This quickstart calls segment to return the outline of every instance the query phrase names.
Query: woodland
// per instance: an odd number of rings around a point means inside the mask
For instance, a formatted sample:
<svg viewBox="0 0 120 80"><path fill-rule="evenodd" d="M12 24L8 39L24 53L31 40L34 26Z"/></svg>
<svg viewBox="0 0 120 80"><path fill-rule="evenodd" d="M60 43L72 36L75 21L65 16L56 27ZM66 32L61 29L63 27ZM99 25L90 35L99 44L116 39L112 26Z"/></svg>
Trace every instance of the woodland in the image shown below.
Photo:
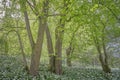
<svg viewBox="0 0 120 80"><path fill-rule="evenodd" d="M0 0L0 80L120 80L120 0Z"/></svg>

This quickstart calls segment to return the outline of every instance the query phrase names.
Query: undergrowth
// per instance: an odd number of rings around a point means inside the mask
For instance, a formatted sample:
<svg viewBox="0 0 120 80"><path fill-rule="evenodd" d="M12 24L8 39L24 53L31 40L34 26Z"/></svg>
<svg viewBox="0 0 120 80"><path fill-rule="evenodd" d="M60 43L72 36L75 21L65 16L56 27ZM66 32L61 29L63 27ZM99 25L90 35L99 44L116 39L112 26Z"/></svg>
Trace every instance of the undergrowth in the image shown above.
<svg viewBox="0 0 120 80"><path fill-rule="evenodd" d="M39 75L35 77L33 77L29 75L28 75L26 71L24 71L22 63L17 56L10 56L0 55L0 80L120 80L120 70L113 70L112 73L107 74L103 72L103 71L99 69L85 68L73 68L63 67L63 75L61 75L59 76L49 72L47 68L47 65L45 65L41 64L39 72Z"/></svg>

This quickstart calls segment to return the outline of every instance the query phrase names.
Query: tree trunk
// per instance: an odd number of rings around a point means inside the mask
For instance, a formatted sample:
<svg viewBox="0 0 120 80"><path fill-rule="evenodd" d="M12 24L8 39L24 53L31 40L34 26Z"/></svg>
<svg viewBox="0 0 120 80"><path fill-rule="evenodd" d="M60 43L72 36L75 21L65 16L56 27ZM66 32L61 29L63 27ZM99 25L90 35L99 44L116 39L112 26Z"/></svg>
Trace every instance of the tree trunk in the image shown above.
<svg viewBox="0 0 120 80"><path fill-rule="evenodd" d="M72 35L71 40L70 40L68 48L66 49L67 61L67 66L70 66L68 67L72 66L71 59L71 54L72 54L74 50L73 45L73 41L75 37L75 33L79 30L79 27L78 27L73 31Z"/></svg>
<svg viewBox="0 0 120 80"><path fill-rule="evenodd" d="M34 47L35 45L32 34L30 27L30 23L28 17L27 11L24 11L24 14L26 26L26 31L27 29L28 36L30 43L32 51L33 54ZM30 73L30 69L28 72Z"/></svg>
<svg viewBox="0 0 120 80"><path fill-rule="evenodd" d="M105 27L104 23L102 23L104 27L103 28L102 33L103 31L102 40L102 45L104 58L103 60L104 62L103 71L107 73L110 73L111 71L111 70L108 64L108 56L106 50L105 39L105 35L104 37L105 33Z"/></svg>
<svg viewBox="0 0 120 80"><path fill-rule="evenodd" d="M30 25L27 12L25 9L24 13L25 19L27 32L29 37L30 42L32 49L32 53L31 60L30 69L29 73L34 76L38 75L39 67L40 60L42 49L43 42L44 36L44 31L46 27L46 21L47 23L46 19L47 20L46 16L48 15L45 15L49 12L47 11L48 9L48 0L45 0L43 3L43 5L42 10L43 8L42 12L42 16L41 16L38 14L35 15L38 16L39 25L38 34L36 42L36 45L34 42L32 34L30 29ZM36 12L38 11L34 8L36 11ZM30 5L29 5L30 7L32 6ZM33 8L32 9L33 11Z"/></svg>
<svg viewBox="0 0 120 80"><path fill-rule="evenodd" d="M62 43L64 31L64 24L65 26L64 20L60 19L60 24L57 28L56 26L55 35L56 39L55 46L55 73L59 75L63 74L62 73ZM63 21L63 22L62 23L62 21Z"/></svg>
<svg viewBox="0 0 120 80"><path fill-rule="evenodd" d="M26 28L28 35L31 46L32 50L34 49L34 45L35 45L34 41L30 27L30 24L28 16L27 11L24 11L25 22L26 24Z"/></svg>
<svg viewBox="0 0 120 80"><path fill-rule="evenodd" d="M106 47L103 39L103 46L104 58L104 72L109 73L111 72L111 70L108 64L108 56L106 51Z"/></svg>
<svg viewBox="0 0 120 80"><path fill-rule="evenodd" d="M50 71L54 73L55 71L55 58L54 53L52 40L48 26L46 24L46 34L47 42L47 46L49 54L49 65Z"/></svg>
<svg viewBox="0 0 120 80"><path fill-rule="evenodd" d="M105 63L104 59L101 54L100 56L99 54L99 59L101 63L103 71L106 73L110 73L111 71L111 70L108 65L109 64Z"/></svg>
<svg viewBox="0 0 120 80"><path fill-rule="evenodd" d="M39 24L38 35L36 43L33 51L31 61L30 70L30 74L34 76L38 75L39 67L40 60L42 49L43 41L44 37L44 33L46 26L45 27L46 23L45 22L47 21L43 20L42 22L42 19L44 19L39 17ZM42 23L43 22L45 23Z"/></svg>
<svg viewBox="0 0 120 80"><path fill-rule="evenodd" d="M106 55L102 55L100 47L97 47L98 52L99 54L99 58L102 68L105 73L110 73L111 71L111 69L109 68ZM104 53L105 54L106 54L105 50ZM103 56L104 56L104 57L103 58Z"/></svg>
<svg viewBox="0 0 120 80"><path fill-rule="evenodd" d="M9 48L8 44L7 39L4 41L5 45L5 54L8 54Z"/></svg>
<svg viewBox="0 0 120 80"><path fill-rule="evenodd" d="M68 67L72 66L71 61L71 46L69 46L66 51L67 59L67 66L70 66Z"/></svg>
<svg viewBox="0 0 120 80"><path fill-rule="evenodd" d="M18 31L17 32L18 38L20 46L21 51L23 58L24 69L28 72L29 72L29 68L27 64L27 62L24 51L22 40L20 35Z"/></svg>
<svg viewBox="0 0 120 80"><path fill-rule="evenodd" d="M28 72L29 72L29 68L27 64L27 61L25 55L24 48L20 34L18 28L18 21L16 22L17 30L16 28L16 33L18 37L19 42L21 51L23 58L24 69Z"/></svg>
<svg viewBox="0 0 120 80"><path fill-rule="evenodd" d="M43 42L44 36L44 32L46 29L47 21L48 7L48 0L45 0L43 3L43 13L42 11L43 16L40 16L38 17L39 23L38 35L36 43L34 47L34 49L32 55L30 69L30 74L34 76L38 75L40 61L42 49Z"/></svg>
<svg viewBox="0 0 120 80"><path fill-rule="evenodd" d="M61 36L62 36L60 32L57 30L56 30L55 34L56 32L56 39L55 52L55 72L56 74L61 75L62 73L62 41Z"/></svg>

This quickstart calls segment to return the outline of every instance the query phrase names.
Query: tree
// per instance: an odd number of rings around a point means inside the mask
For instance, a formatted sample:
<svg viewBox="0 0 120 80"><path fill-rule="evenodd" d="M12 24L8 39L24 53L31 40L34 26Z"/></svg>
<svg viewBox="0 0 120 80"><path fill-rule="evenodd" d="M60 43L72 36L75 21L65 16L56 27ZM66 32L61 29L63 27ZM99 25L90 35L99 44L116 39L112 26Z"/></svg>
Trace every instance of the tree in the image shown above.
<svg viewBox="0 0 120 80"><path fill-rule="evenodd" d="M67 49L66 50L67 60L67 64L68 66L72 66L71 59L71 54L73 53L74 49L74 48L73 44L76 32L78 31L80 27L78 26L73 32L69 42L69 45Z"/></svg>
<svg viewBox="0 0 120 80"><path fill-rule="evenodd" d="M41 16L38 11L39 11L39 10L36 5L36 1L34 1L32 2L33 4L32 6L31 2L28 1L27 2L32 10L35 14L37 17L38 15L38 23L39 21L38 27L39 25L38 31L38 35L36 41L36 43L34 43L32 35L30 28L30 25L27 12L26 13L26 9L24 11L25 18L27 31L29 36L29 39L31 44L32 52L31 61L30 70L30 74L34 76L38 74L39 65L40 59L42 48L44 33L44 32L46 28L47 22L46 24L47 20L47 14L46 16L48 9L48 2L50 1L46 0L39 3L43 4L41 12ZM21 4L22 9L25 7L26 8L26 1L22 1L20 2L24 4Z"/></svg>
<svg viewBox="0 0 120 80"><path fill-rule="evenodd" d="M107 73L110 73L111 71L111 70L108 65L108 57L106 49L106 45L105 41L106 43L105 39L106 41L105 34L105 26L103 27L101 33L99 30L100 34L99 32L96 36L96 34L99 29L98 28L94 28L96 29L92 30L93 34L93 37L94 43L99 54L99 59L101 63L103 71ZM96 25L94 26L96 27ZM98 26L97 25L97 27L98 27ZM94 31L96 32L93 32ZM103 52L102 53L102 51L103 51Z"/></svg>
<svg viewBox="0 0 120 80"><path fill-rule="evenodd" d="M92 28L91 26L91 31L94 44L99 54L99 58L102 68L104 72L109 73L111 72L111 70L108 63L108 58L106 46L107 42L108 38L107 40L107 34L108 36L107 32L106 27L107 29L107 25L105 25L105 22L107 24L107 18L104 18L107 16L103 17L101 16L105 16L100 14L102 13L97 13L99 14L93 12L93 16L91 17L94 19L90 20L94 22L90 22L93 23ZM99 4L94 4L96 5L96 9L99 7L97 5ZM100 10L102 12L102 10L106 10L104 8ZM100 16L97 18L95 18L96 16ZM96 21L92 20L95 19L96 19ZM94 11L93 9L92 11Z"/></svg>
<svg viewBox="0 0 120 80"><path fill-rule="evenodd" d="M49 62L50 70L51 72L55 72L55 57L54 52L53 45L50 33L48 26L46 28L46 34L47 42L47 46L49 54L48 53L49 57Z"/></svg>
<svg viewBox="0 0 120 80"><path fill-rule="evenodd" d="M55 73L60 75L61 73L62 75L62 47L64 35L64 32L65 26L67 19L65 16L67 16L70 9L70 8L72 1L68 0L63 0L63 8L65 9L61 10L60 14L63 14L64 16L61 15L59 20L58 25L55 30Z"/></svg>

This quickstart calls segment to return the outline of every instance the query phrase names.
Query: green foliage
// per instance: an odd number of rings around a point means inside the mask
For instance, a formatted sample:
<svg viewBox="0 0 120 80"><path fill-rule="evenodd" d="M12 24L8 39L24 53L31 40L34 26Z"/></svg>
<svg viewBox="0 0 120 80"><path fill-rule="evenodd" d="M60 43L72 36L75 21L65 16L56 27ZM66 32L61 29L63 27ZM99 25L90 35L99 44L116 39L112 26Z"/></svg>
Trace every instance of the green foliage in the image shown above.
<svg viewBox="0 0 120 80"><path fill-rule="evenodd" d="M65 74L68 78L70 75L71 79L70 80L74 79L75 80L119 80L120 76L120 74L119 76L120 71L114 71L110 74L107 74L103 72L99 69L83 68L71 68L73 69L70 68L66 70Z"/></svg>
<svg viewBox="0 0 120 80"><path fill-rule="evenodd" d="M40 71L39 75L35 77L33 77L27 74L25 70L23 69L23 65L21 64L21 60L22 61L20 57L17 56L19 55L14 56L10 56L0 55L0 80L119 80L120 78L120 70L113 70L112 73L109 73L107 74L103 72L102 71L101 69L87 68L80 68L76 67L72 68L71 66L71 68L65 67L63 69L63 75L61 75L59 76L52 73L48 72L47 67L48 69L47 65L45 65L41 64L40 68L39 72Z"/></svg>
<svg viewBox="0 0 120 80"><path fill-rule="evenodd" d="M71 57L73 62L76 62L73 60L79 60L79 63L83 62L87 65L91 64L92 59L97 58L98 60L98 57L96 57L97 53L96 48L92 46L94 46L94 39L95 39L97 43L102 44L102 37L105 37L105 44L106 44L114 38L119 38L120 36L120 22L119 18L120 12L120 5L119 7L120 1L118 0L95 0L97 1L89 0L49 0L48 23L47 21L52 37L53 45L55 45L55 28L59 25L60 19L62 19L61 23L65 23L65 27L63 28L59 28L59 31L63 31L64 35L63 44L63 55L61 55L65 58L66 53L64 55L66 48L69 47L70 42L73 48L74 46L74 51ZM38 29L38 25L37 18L44 15L42 13L43 3L45 0L11 0L13 4L12 3L12 7L7 7L2 9L6 12L4 17L0 19L0 32L1 30L0 36L5 33L7 33L11 32L8 36L7 34L7 39L0 37L0 53L2 52L7 53L8 48L9 48L9 52L12 56L13 53L17 54L20 53L20 49L17 36L16 33L12 32L13 30L17 31L16 24L18 24L19 29L21 37L22 37L24 48L25 53L30 54L32 53L27 33L25 29L23 30L25 26L23 12L27 10L30 22L31 28L31 29L34 40L36 40L37 36ZM34 78L33 79L50 80L103 80L118 80L120 75L119 76L120 71L115 71L114 70L112 74L106 74L101 71L102 70L92 69L70 68L67 69L65 68L63 76L59 76L52 74L48 72L45 66L41 66L39 76L38 76ZM19 79L20 80L32 80L31 76L30 76L23 70L21 62L17 59L16 60L16 56L11 58L12 57L6 56L1 56L0 61L0 79L5 80L13 79L15 80ZM46 48L47 43L45 42L44 41L43 48L42 56L43 60L44 58L48 61L48 56ZM16 16L12 17L12 15L18 15L16 14L20 13L20 17ZM113 62L118 61L120 61L117 59L113 59ZM103 27L105 31L104 33L103 31ZM30 4L26 2L29 1L30 3ZM1 10L0 10L1 13L3 11ZM18 9L16 8L19 7ZM31 7L30 6L31 3ZM18 19L18 23L17 22Z"/></svg>
<svg viewBox="0 0 120 80"><path fill-rule="evenodd" d="M19 3L21 7L21 11L25 11L26 9L26 2L27 0L22 1L24 0L19 0ZM14 3L16 3L15 0Z"/></svg>

